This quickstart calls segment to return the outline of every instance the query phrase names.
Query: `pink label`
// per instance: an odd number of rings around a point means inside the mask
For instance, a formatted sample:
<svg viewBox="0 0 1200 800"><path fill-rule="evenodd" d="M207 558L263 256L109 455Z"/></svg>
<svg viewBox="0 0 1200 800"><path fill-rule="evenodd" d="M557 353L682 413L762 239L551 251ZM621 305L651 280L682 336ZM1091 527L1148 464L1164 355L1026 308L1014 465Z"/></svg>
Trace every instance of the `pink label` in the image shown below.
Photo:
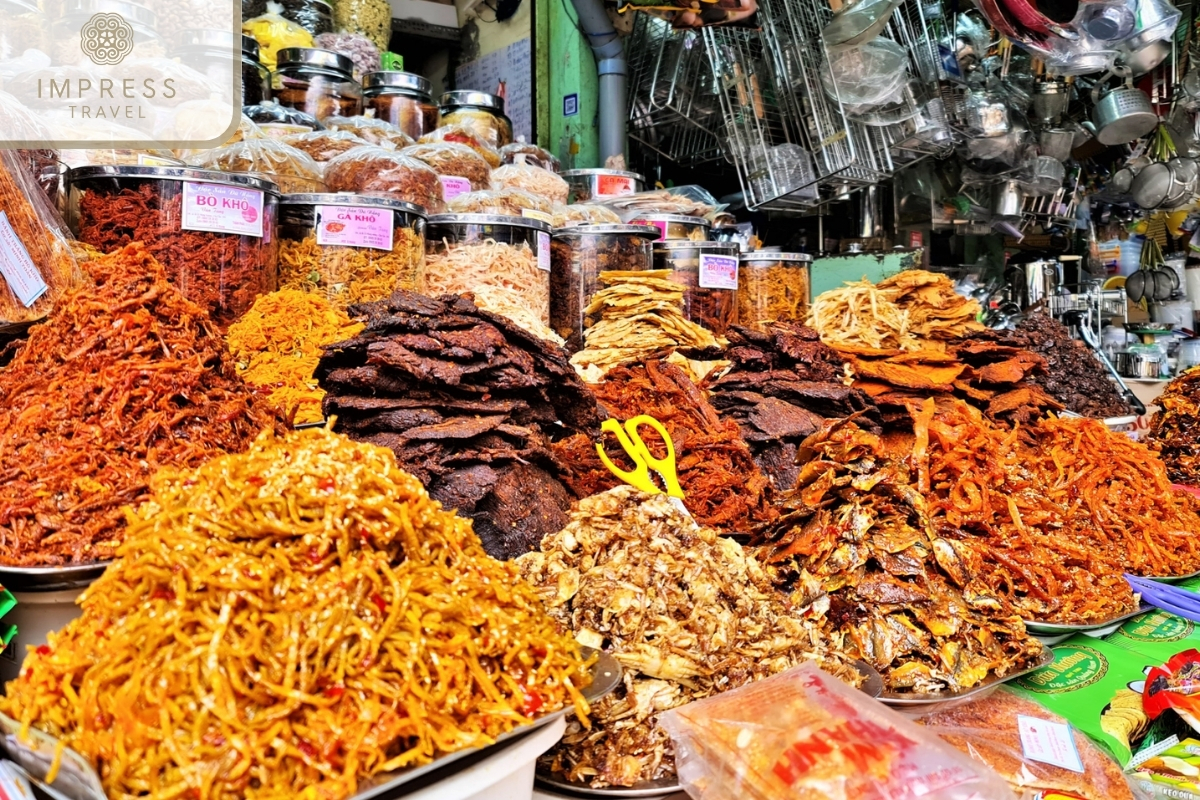
<svg viewBox="0 0 1200 800"><path fill-rule="evenodd" d="M188 230L230 234L262 238L264 233L263 214L263 191L223 185L199 183L184 183L182 229Z"/></svg>
<svg viewBox="0 0 1200 800"><path fill-rule="evenodd" d="M660 232L657 240L660 241L667 239L667 223L661 220L655 221L650 221L642 219L634 219L628 224L635 225L652 226L657 228Z"/></svg>
<svg viewBox="0 0 1200 800"><path fill-rule="evenodd" d="M738 288L738 259L732 256L701 254L699 270L699 286L703 288L735 290Z"/></svg>
<svg viewBox="0 0 1200 800"><path fill-rule="evenodd" d="M439 176L443 187L444 199L448 201L458 196L472 191L472 186L468 179L456 176Z"/></svg>
<svg viewBox="0 0 1200 800"><path fill-rule="evenodd" d="M0 272L13 295L26 307L30 307L47 291L48 287L25 246L9 222L6 213L0 209Z"/></svg>
<svg viewBox="0 0 1200 800"><path fill-rule="evenodd" d="M392 251L394 230L392 210L384 208L367 208L347 206L318 206L317 244L323 246L344 246L370 248L387 251Z"/></svg>
<svg viewBox="0 0 1200 800"><path fill-rule="evenodd" d="M538 256L538 268L547 272L551 271L551 238L549 234L544 232L537 232Z"/></svg>
<svg viewBox="0 0 1200 800"><path fill-rule="evenodd" d="M617 197L632 194L636 188L633 179L627 176L607 175L599 175L597 181L596 197Z"/></svg>

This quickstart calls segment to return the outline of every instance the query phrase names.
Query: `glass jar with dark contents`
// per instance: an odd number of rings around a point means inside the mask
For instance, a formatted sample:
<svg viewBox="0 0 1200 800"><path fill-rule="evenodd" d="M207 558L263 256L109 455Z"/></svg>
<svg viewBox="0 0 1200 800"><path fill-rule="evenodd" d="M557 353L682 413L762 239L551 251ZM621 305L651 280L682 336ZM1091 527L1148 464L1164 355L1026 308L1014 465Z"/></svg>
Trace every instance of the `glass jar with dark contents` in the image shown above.
<svg viewBox="0 0 1200 800"><path fill-rule="evenodd" d="M653 268L671 270L670 279L686 286L683 312L687 318L720 336L732 325L737 323L737 300L739 249L736 244L719 242L696 242L685 240L663 240L653 244Z"/></svg>
<svg viewBox="0 0 1200 800"><path fill-rule="evenodd" d="M497 149L511 143L513 139L512 123L505 114L505 100L498 96L476 91L453 91L442 94L441 101L441 125L462 125L472 129L491 146Z"/></svg>
<svg viewBox="0 0 1200 800"><path fill-rule="evenodd" d="M356 116L361 112L362 98L361 87L353 78L353 62L348 58L332 51L313 48L286 48L278 52L278 69L272 74L272 94L279 105L302 111L318 119Z"/></svg>
<svg viewBox="0 0 1200 800"><path fill-rule="evenodd" d="M270 73L261 63L259 59L259 45L253 37L242 34L241 39L242 107L257 105L271 98L270 84L271 86Z"/></svg>
<svg viewBox="0 0 1200 800"><path fill-rule="evenodd" d="M390 122L415 140L434 130L440 124L440 109L432 100L432 84L428 79L411 73L394 71L378 71L363 75L363 110L374 111L374 118Z"/></svg>
<svg viewBox="0 0 1200 800"><path fill-rule="evenodd" d="M650 269L652 262L652 243L658 238L659 229L650 226L607 224L584 224L554 230L551 244L551 328L566 340L566 347L571 352L576 352L584 347L583 333L599 319L586 311L600 287L599 276L602 271L641 271Z"/></svg>
<svg viewBox="0 0 1200 800"><path fill-rule="evenodd" d="M203 74L217 87L228 92L234 80L233 66L230 57L234 44L233 34L230 30L208 29L187 29L179 33L174 53L182 64ZM243 41L243 61L245 45Z"/></svg>

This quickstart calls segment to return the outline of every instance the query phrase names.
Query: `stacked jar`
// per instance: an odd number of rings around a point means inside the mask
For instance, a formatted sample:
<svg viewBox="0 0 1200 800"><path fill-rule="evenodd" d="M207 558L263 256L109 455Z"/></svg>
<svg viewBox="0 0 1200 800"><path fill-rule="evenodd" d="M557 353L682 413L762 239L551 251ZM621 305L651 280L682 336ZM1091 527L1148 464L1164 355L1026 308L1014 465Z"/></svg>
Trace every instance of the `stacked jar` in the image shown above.
<svg viewBox="0 0 1200 800"><path fill-rule="evenodd" d="M364 110L372 112L375 118L392 123L415 141L435 129L440 125L440 109L432 100L432 84L427 78L410 73L395 71L380 71L366 74L363 78L363 94Z"/></svg>
<svg viewBox="0 0 1200 800"><path fill-rule="evenodd" d="M443 94L440 101L441 122L442 126L461 125L471 129L482 139L496 149L513 143L513 132L511 122L505 114L505 104L503 98L482 92L470 91L451 91Z"/></svg>
<svg viewBox="0 0 1200 800"><path fill-rule="evenodd" d="M644 214L630 220L630 224L655 226L659 231L659 239L666 240L706 241L710 239L711 229L710 223L704 218L691 216L670 214Z"/></svg>
<svg viewBox="0 0 1200 800"><path fill-rule="evenodd" d="M738 288L738 323L762 332L769 323L778 321L801 322L805 320L811 300L810 266L813 259L809 254L756 251L742 254L739 261Z"/></svg>
<svg viewBox="0 0 1200 800"><path fill-rule="evenodd" d="M241 106L257 105L271 98L271 78L270 71L263 66L260 59L258 42L251 36L241 34L241 65L242 83Z"/></svg>
<svg viewBox="0 0 1200 800"><path fill-rule="evenodd" d="M353 77L353 62L348 58L332 51L314 48L286 48L278 52L278 67L272 76L272 91L275 101L281 106L301 111L317 119L359 116L362 108L362 89Z"/></svg>
<svg viewBox="0 0 1200 800"><path fill-rule="evenodd" d="M695 242L684 240L657 241L653 246L653 268L670 270L670 279L686 287L683 312L687 318L719 336L723 335L729 327L737 322L738 262L738 246L732 243L712 242Z"/></svg>
<svg viewBox="0 0 1200 800"><path fill-rule="evenodd" d="M571 187L570 203L584 203L624 196L642 191L645 184L645 177L637 173L624 171L603 169L577 169L563 172L562 176Z"/></svg>

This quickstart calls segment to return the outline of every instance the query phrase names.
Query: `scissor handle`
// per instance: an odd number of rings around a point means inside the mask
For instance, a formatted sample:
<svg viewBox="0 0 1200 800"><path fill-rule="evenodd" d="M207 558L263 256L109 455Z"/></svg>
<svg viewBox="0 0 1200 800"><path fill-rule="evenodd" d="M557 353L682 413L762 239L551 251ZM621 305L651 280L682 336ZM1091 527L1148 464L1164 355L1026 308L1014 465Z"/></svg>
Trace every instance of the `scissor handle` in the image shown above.
<svg viewBox="0 0 1200 800"><path fill-rule="evenodd" d="M668 496L684 499L684 493L677 477L675 451L671 437L663 424L650 415L640 415L626 421L624 426L633 445L638 448L642 459L648 467L661 475L666 486ZM656 458L646 445L637 430L642 425L650 425L660 436L666 445L667 455L662 459Z"/></svg>
<svg viewBox="0 0 1200 800"><path fill-rule="evenodd" d="M625 471L616 466L609 458L604 450L603 441L596 443L596 451L603 464L617 477L623 481L646 493L655 494L662 492L654 483L649 473L649 467L644 455L646 451L644 444L639 441L635 444L616 420L611 418L604 421L601 426L602 431L613 433L626 453L634 462L636 467L635 471Z"/></svg>

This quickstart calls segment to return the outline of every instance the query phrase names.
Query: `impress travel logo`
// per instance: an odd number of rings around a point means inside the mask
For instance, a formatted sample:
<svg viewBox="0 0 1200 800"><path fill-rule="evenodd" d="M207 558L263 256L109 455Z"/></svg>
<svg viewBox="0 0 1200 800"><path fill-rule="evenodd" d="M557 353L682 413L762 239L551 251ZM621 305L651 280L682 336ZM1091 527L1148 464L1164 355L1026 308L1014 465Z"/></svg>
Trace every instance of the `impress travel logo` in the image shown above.
<svg viewBox="0 0 1200 800"><path fill-rule="evenodd" d="M133 52L135 32L120 14L115 13L97 13L80 29L80 46L82 51L94 64L102 66L119 64Z"/></svg>

